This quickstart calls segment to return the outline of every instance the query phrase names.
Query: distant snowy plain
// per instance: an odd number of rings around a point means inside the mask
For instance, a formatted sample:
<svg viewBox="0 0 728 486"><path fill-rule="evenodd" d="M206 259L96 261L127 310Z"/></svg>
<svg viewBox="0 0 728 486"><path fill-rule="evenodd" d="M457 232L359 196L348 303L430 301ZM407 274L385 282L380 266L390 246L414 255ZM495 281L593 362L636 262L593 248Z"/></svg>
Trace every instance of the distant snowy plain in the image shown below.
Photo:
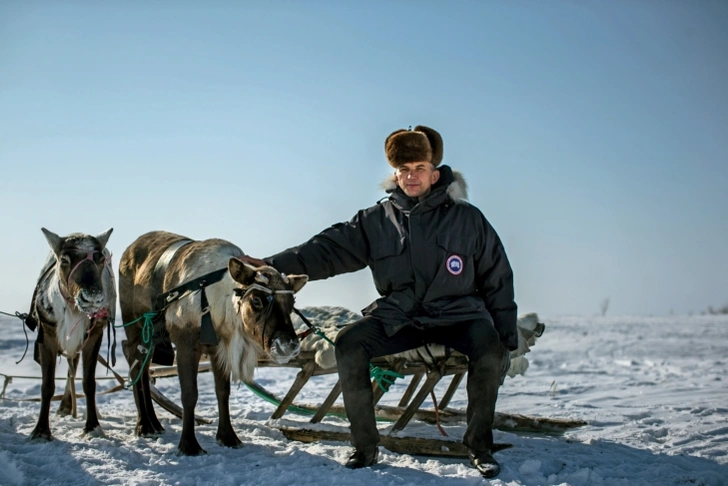
<svg viewBox="0 0 728 486"><path fill-rule="evenodd" d="M29 355L17 366L26 344L19 320L0 315L0 373L15 376L0 403L0 485L236 485L249 484L272 485L459 485L463 484L524 485L714 485L728 485L728 316L616 317L540 317L547 330L527 356L531 364L525 375L507 379L501 390L497 409L504 412L585 419L589 424L561 435L518 434L496 430L495 439L514 446L495 454L503 466L501 474L490 482L481 478L466 460L405 455L382 449L381 462L373 468L351 471L342 467L350 451L348 444L330 441L308 444L287 440L274 425L307 425L308 418L289 414L275 423L268 419L275 407L242 386L233 388L231 404L232 423L245 446L240 449L225 449L215 443L216 423L196 427L198 440L209 454L198 457L180 457L175 454L181 431L181 420L158 408L166 433L155 439L135 438L133 431L137 413L130 390L98 396L103 437L82 437L84 400L79 400L79 418L51 416L51 429L55 440L42 444L25 441L37 420L39 404L22 400L40 396L40 380L17 376L40 377L40 368L32 359L32 333ZM292 368L260 368L255 380L282 397L298 372ZM336 381L336 374L312 378L296 400L303 403L321 403ZM217 411L212 375L200 374L197 413L215 420ZM404 431L419 436L442 438L435 426L413 421ZM158 379L157 388L179 403L177 378ZM398 380L381 402L395 405L407 384L408 379ZM449 406L464 408L467 402L463 384ZM98 367L99 392L116 384ZM323 424L345 430L345 420L327 417ZM117 347L117 371L126 377L126 364ZM451 437L461 438L464 426L445 426ZM56 380L56 392L61 393L64 381ZM60 364L56 376L64 376L66 367ZM444 393L446 382L435 391L439 397ZM380 423L383 434L392 424Z"/></svg>

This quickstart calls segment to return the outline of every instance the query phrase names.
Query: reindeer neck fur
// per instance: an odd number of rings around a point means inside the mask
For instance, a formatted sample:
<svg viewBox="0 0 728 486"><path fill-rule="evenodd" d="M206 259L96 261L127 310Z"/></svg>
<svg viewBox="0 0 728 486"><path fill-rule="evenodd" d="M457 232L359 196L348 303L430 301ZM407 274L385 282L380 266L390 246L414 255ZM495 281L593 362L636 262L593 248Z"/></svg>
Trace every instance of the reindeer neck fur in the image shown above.
<svg viewBox="0 0 728 486"><path fill-rule="evenodd" d="M252 380L259 356L263 353L262 347L245 332L242 318L233 301L233 291L238 285L227 272L220 281L205 287L205 291L210 307L212 323L219 342L213 358L223 365L226 372L230 372L234 381L243 381ZM190 280L226 267L230 258L243 255L242 251L234 245L221 242L217 244L203 247L197 246L196 242L189 245L190 249L195 251L194 258L182 256L179 261L174 262L174 269L170 268L173 278L165 288L172 288ZM199 335L202 316L201 312L200 293L196 293L181 299L168 308L166 314L166 326L172 337L188 334ZM183 248L180 252L185 252L187 248Z"/></svg>

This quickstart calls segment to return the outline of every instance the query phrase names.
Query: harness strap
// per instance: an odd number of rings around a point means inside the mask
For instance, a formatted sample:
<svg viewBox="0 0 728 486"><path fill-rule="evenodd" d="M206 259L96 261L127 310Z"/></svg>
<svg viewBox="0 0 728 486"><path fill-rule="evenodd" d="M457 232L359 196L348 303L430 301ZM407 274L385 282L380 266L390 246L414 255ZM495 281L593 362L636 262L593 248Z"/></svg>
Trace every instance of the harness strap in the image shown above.
<svg viewBox="0 0 728 486"><path fill-rule="evenodd" d="M204 287L201 290L201 300L200 298L202 316L200 334L200 341L202 344L217 345L218 341L212 322L210 308Z"/></svg>
<svg viewBox="0 0 728 486"><path fill-rule="evenodd" d="M79 267L82 264L86 261L90 261L94 264L96 264L93 259L93 255L96 253L101 253L103 256L103 250L99 251L100 250L95 250L86 252L86 257L79 261L73 268L66 279L66 283L67 289L70 284L70 280L73 274ZM109 261L104 254L104 267L108 264ZM60 279L59 281L59 289L60 287Z"/></svg>
<svg viewBox="0 0 728 486"><path fill-rule="evenodd" d="M200 333L200 337L201 343L214 345L218 344L218 340L214 328L210 314L209 304L204 289L207 286L220 281L228 271L226 267L194 279L193 279L157 296L155 309L159 312L163 311L166 307L193 292L201 290L201 307L202 315Z"/></svg>
<svg viewBox="0 0 728 486"><path fill-rule="evenodd" d="M115 354L116 346L116 333L114 324L114 320L112 319L107 327L107 364L110 360L112 368L116 365L116 358ZM113 340L113 343L110 347L109 344ZM113 338L111 337L113 332Z"/></svg>
<svg viewBox="0 0 728 486"><path fill-rule="evenodd" d="M184 297L189 293L193 292L220 281L228 271L226 267L188 281L166 292L159 294L156 299L155 310L162 311L170 304Z"/></svg>

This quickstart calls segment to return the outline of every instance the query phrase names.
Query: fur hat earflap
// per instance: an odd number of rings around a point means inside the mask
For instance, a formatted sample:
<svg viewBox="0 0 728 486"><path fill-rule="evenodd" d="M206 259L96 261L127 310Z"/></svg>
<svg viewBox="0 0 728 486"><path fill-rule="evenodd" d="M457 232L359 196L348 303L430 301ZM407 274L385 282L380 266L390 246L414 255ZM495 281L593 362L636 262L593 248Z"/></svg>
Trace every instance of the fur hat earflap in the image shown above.
<svg viewBox="0 0 728 486"><path fill-rule="evenodd" d="M396 168L405 163L413 162L430 161L436 168L443 159L443 144L442 139L439 133L433 129L419 125L412 130L399 129L390 134L385 141L385 153L389 163L392 167Z"/></svg>

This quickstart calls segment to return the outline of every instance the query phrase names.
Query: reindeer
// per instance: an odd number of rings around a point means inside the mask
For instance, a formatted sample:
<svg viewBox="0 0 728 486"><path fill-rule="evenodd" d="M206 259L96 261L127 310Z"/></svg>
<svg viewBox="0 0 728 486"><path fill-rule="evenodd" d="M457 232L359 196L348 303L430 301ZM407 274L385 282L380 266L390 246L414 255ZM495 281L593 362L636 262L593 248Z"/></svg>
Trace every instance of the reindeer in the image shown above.
<svg viewBox="0 0 728 486"><path fill-rule="evenodd" d="M59 355L65 355L68 362L68 378L58 414L76 416L75 376L80 356L83 355L83 389L86 400L86 420L83 430L84 434L96 431L101 432L96 405L95 369L104 329L114 319L116 310L116 291L110 252L106 247L112 228L97 236L75 233L62 237L42 227L51 250L41 273L33 296L30 315L39 326L36 344L42 372L41 404L38 422L30 435L30 440L47 441L52 439L49 421L50 403L54 393L56 360Z"/></svg>
<svg viewBox="0 0 728 486"><path fill-rule="evenodd" d="M119 285L120 303L127 339L123 343L124 353L128 361L138 415L135 431L138 436L152 436L164 432L152 405L148 369L155 347L164 343L165 332L175 347L183 410L183 427L177 455L197 455L206 453L195 437L194 411L198 397L197 380L198 367L202 353L209 356L214 377L219 416L216 440L219 445L234 448L243 446L231 425L229 410L231 378L237 382L251 380L259 357L265 353L278 363L285 363L298 355L301 347L290 319L295 295L309 279L306 275L283 275L270 266L254 267L238 259L245 254L237 246L220 239L193 241L179 235L161 231L154 231L141 236L124 251L119 265ZM141 323L140 317L155 314L153 324L150 318Z"/></svg>

